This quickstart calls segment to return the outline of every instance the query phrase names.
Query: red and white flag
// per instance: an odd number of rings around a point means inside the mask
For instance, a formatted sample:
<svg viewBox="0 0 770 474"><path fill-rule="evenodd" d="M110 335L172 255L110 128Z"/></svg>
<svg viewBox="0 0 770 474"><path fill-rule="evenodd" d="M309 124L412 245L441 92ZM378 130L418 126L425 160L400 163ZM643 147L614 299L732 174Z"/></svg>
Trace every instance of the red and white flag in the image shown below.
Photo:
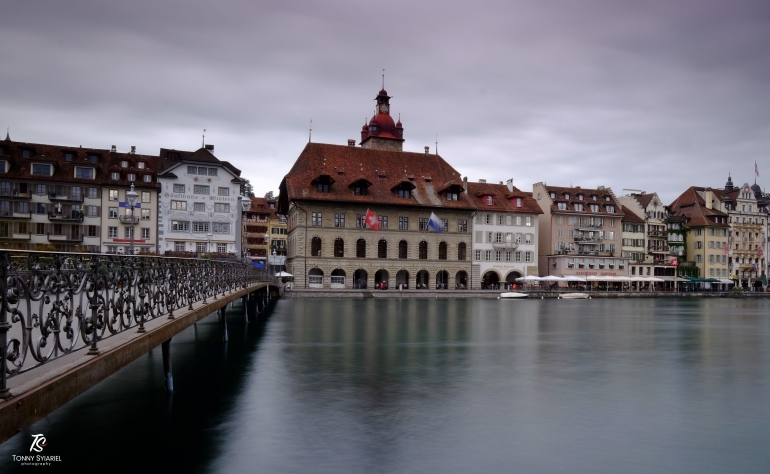
<svg viewBox="0 0 770 474"><path fill-rule="evenodd" d="M366 216L365 218L367 226L373 230L379 230L380 224L379 225L379 220L376 214L375 213L368 209L367 210Z"/></svg>

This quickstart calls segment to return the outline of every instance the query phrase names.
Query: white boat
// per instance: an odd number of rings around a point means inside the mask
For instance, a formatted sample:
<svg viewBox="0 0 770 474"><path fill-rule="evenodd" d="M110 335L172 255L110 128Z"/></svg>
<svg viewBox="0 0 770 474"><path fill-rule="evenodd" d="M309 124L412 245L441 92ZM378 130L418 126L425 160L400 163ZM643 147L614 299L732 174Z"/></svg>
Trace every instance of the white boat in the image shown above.
<svg viewBox="0 0 770 474"><path fill-rule="evenodd" d="M515 299L528 298L529 294L525 293L517 292L505 292L500 294L499 298L502 299Z"/></svg>
<svg viewBox="0 0 770 474"><path fill-rule="evenodd" d="M587 293L564 293L566 294L562 294L557 298L562 299L590 299L590 295Z"/></svg>

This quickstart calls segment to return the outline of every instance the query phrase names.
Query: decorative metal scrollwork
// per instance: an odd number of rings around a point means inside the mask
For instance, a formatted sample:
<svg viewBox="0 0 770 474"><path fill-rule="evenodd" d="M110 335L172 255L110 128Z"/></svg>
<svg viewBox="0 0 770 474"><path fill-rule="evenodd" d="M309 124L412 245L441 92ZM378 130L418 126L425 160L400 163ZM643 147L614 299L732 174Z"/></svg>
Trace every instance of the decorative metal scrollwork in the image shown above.
<svg viewBox="0 0 770 474"><path fill-rule="evenodd" d="M262 282L276 281L267 271L240 262L148 256L128 256L0 250L0 399L7 391L5 380L77 350L90 347L89 353L98 353L97 346L98 341L132 328L142 331L145 323L163 316L173 320L175 311L189 309L196 303L218 298L230 292Z"/></svg>

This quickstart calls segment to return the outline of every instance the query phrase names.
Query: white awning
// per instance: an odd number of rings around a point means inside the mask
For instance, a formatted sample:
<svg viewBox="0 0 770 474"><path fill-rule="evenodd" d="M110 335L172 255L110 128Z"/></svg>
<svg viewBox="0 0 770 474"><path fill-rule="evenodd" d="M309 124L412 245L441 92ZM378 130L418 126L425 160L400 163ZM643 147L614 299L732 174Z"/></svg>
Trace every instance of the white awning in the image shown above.
<svg viewBox="0 0 770 474"><path fill-rule="evenodd" d="M735 282L733 280L727 279L719 279L719 282L723 284L733 284L734 286Z"/></svg>

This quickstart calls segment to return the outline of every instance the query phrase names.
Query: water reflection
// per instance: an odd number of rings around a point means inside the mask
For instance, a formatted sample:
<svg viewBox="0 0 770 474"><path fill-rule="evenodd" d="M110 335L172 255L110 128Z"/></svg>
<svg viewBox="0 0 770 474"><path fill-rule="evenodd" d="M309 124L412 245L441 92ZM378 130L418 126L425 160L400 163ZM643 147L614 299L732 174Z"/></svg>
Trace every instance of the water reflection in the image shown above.
<svg viewBox="0 0 770 474"><path fill-rule="evenodd" d="M68 448L62 454L84 460L90 452L82 440L102 437L113 441L97 455L103 459L129 455L118 447L133 446L141 439L143 458L124 462L126 467L146 466L148 461L175 472L474 472L765 472L770 464L770 398L769 301L735 299L685 300L556 300L317 300L280 300L264 332L245 329L237 316L229 320L230 343L224 346L215 317L207 320L174 347L175 382L184 388L170 400L163 395L159 353L143 358L52 416L51 423L38 428ZM28 448L13 440L0 448L0 459L8 453Z"/></svg>

